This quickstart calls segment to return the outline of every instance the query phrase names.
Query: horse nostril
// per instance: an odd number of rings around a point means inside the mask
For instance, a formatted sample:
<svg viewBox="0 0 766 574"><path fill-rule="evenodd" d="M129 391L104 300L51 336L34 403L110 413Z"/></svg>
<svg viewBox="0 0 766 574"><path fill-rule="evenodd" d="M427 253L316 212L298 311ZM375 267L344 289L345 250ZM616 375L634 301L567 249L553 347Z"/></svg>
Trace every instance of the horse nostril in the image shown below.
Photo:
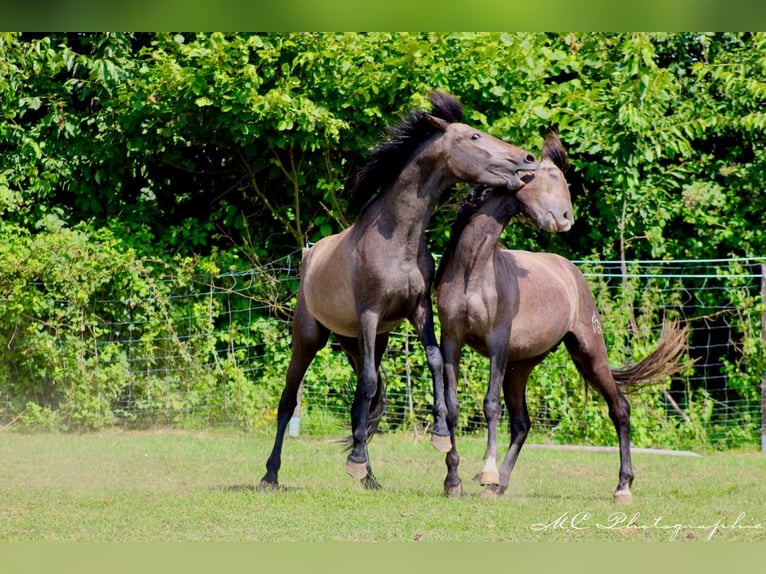
<svg viewBox="0 0 766 574"><path fill-rule="evenodd" d="M534 155L528 152L524 158L524 161L527 163L536 163L536 159Z"/></svg>

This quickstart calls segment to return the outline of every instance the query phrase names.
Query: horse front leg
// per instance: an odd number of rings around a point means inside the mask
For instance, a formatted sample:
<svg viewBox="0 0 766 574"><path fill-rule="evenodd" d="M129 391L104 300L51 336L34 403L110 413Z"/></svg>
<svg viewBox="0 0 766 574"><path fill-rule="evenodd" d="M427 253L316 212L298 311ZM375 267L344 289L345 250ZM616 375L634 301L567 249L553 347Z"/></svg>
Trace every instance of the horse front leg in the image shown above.
<svg viewBox="0 0 766 574"><path fill-rule="evenodd" d="M444 363L442 353L436 341L433 313L430 297L425 297L418 305L411 320L425 349L428 367L432 377L434 402L433 409L434 424L431 434L431 445L439 451L445 453L450 451L452 444L449 427L447 423L447 407L445 399L444 382Z"/></svg>
<svg viewBox="0 0 766 574"><path fill-rule="evenodd" d="M386 349L390 333L383 333L376 336L375 364L377 375L377 389L369 409L367 422L368 442L370 437L377 429L378 424L384 413L386 405L385 381L381 375L380 366L382 356ZM336 335L336 339L344 350L357 378L360 376L362 362L358 338L346 337ZM369 451L365 454L367 461L367 474L362 480L362 484L369 489L379 489L380 485L375 477L369 462Z"/></svg>
<svg viewBox="0 0 766 574"><path fill-rule="evenodd" d="M452 341L447 341L442 337L442 350L444 361L445 400L447 408L447 422L450 434L451 448L446 456L447 475L444 482L444 494L451 497L458 497L462 495L462 482L458 474L459 456L456 444L456 431L459 420L459 404L457 396L457 386L460 358L460 344Z"/></svg>
<svg viewBox="0 0 766 574"><path fill-rule="evenodd" d="M484 465L479 480L481 485L499 485L499 473L497 465L497 427L502 410L501 397L501 385L504 379L508 351L507 346L508 336L503 345L499 345L494 351L490 345L490 377L487 391L484 402L484 413L487 424L488 440L484 460Z"/></svg>
<svg viewBox="0 0 766 574"><path fill-rule="evenodd" d="M378 314L371 310L365 310L359 316L359 340L360 362L354 399L351 410L352 437L353 443L347 459L346 470L353 478L362 480L373 473L368 458L367 446L369 410L377 389L377 373L375 356L376 338L376 332L379 319Z"/></svg>

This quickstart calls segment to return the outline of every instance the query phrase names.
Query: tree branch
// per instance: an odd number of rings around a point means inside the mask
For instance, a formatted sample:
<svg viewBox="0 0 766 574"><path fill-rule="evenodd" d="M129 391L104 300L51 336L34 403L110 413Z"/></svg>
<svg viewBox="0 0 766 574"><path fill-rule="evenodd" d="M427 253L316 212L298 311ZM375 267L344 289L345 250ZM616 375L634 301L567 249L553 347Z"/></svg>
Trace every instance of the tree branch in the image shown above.
<svg viewBox="0 0 766 574"><path fill-rule="evenodd" d="M256 175L249 163L242 152L241 148L237 148L237 152L240 162L248 177L249 182L252 189L265 206L272 214L289 232L293 237L300 248L304 246L303 236L299 226L300 224L298 219L298 227L276 209L269 200L258 184Z"/></svg>
<svg viewBox="0 0 766 574"><path fill-rule="evenodd" d="M332 214L328 209L328 214L333 216L335 220L339 222L344 228L349 226L351 222L346 218L345 213L341 208L337 195L334 188L330 186L330 197L332 209ZM329 146L325 143L324 156L327 177L327 181L330 182L334 180L332 165L329 150Z"/></svg>

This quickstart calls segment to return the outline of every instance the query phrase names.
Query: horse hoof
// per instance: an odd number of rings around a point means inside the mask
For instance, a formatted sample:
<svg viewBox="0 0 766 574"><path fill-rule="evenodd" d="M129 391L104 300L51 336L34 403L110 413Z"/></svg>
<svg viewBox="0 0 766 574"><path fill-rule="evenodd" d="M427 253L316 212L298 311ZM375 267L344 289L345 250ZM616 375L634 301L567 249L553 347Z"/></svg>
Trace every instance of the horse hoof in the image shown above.
<svg viewBox="0 0 766 574"><path fill-rule="evenodd" d="M457 483L459 484L453 485L444 485L444 492L445 496L452 498L459 498L462 496L463 492L462 486L462 482Z"/></svg>
<svg viewBox="0 0 766 574"><path fill-rule="evenodd" d="M351 475L354 479L363 480L367 475L367 467L365 463L359 463L348 460L346 464L346 469L347 473Z"/></svg>
<svg viewBox="0 0 766 574"><path fill-rule="evenodd" d="M496 470L489 471L482 471L482 472L479 478L479 481L482 486L493 486L499 484L499 472Z"/></svg>
<svg viewBox="0 0 766 574"><path fill-rule="evenodd" d="M624 490L626 491L619 491L615 492L614 497L614 503L619 505L632 504L632 495L630 491Z"/></svg>
<svg viewBox="0 0 766 574"><path fill-rule="evenodd" d="M449 452L452 448L451 438L447 435L438 435L432 433L430 442L433 447L440 452L445 453Z"/></svg>
<svg viewBox="0 0 766 574"><path fill-rule="evenodd" d="M482 490L480 494L481 498L488 498L492 499L495 498L499 498L504 493L504 489L502 489L499 485L491 484L487 484Z"/></svg>
<svg viewBox="0 0 766 574"><path fill-rule="evenodd" d="M277 491L279 488L278 482L273 482L262 479L256 487L256 491L259 492Z"/></svg>

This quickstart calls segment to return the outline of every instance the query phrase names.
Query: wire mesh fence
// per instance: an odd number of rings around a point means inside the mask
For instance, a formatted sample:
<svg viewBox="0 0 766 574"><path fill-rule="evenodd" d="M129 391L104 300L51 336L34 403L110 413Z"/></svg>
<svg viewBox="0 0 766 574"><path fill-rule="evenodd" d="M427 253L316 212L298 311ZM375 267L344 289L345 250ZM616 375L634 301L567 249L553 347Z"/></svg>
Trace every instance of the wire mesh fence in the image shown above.
<svg viewBox="0 0 766 574"><path fill-rule="evenodd" d="M110 424L230 425L250 431L273 432L276 408L290 354L290 319L300 254L244 271L193 277L193 281L177 285L170 279L162 292L148 293L145 301L96 299L88 303L101 320L100 329L80 334L84 349L72 363L90 389L102 384ZM577 261L596 298L613 367L642 359L656 344L663 317L678 318L690 326L689 353L695 364L666 384L632 396L634 444L641 446L713 445L760 444L764 373L764 328L763 261L758 259L683 261ZM586 389L562 345L531 373L527 394L534 429L557 441L614 442L613 431L602 400ZM432 384L422 349L411 328L405 325L392 335L382 366L389 400L383 428L427 432L431 419ZM354 372L332 341L315 359L305 376L300 409L300 433L343 434L355 388ZM487 360L466 349L463 354L459 393L462 433L484 430L482 406L488 375ZM14 403L12 383L0 385L1 424L8 425L35 405Z"/></svg>

